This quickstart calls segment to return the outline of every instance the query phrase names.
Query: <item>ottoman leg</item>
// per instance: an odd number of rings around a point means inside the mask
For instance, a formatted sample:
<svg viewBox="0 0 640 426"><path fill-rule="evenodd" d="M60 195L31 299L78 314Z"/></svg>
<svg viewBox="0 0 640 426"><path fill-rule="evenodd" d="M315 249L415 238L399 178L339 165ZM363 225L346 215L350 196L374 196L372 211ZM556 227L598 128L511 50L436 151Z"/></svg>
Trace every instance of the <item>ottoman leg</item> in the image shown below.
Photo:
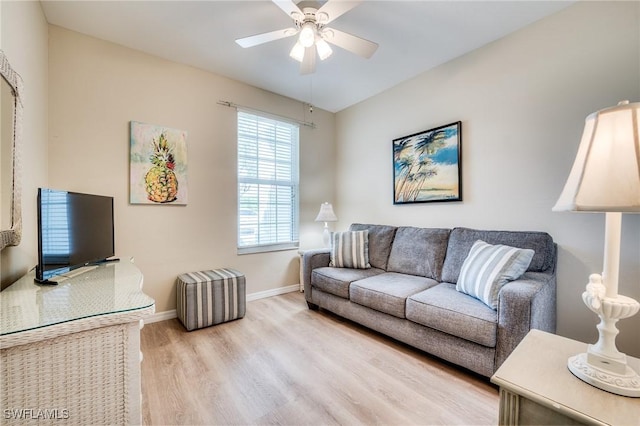
<svg viewBox="0 0 640 426"><path fill-rule="evenodd" d="M308 308L311 310L317 311L319 308L320 307L316 304L312 303L308 301L307 302Z"/></svg>

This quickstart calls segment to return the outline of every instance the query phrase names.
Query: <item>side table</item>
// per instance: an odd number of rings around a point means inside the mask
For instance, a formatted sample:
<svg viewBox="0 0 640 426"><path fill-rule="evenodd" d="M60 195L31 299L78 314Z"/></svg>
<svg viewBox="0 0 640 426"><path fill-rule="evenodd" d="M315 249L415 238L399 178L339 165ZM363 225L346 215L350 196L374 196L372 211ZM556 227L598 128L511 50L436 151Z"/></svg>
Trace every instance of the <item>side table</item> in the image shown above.
<svg viewBox="0 0 640 426"><path fill-rule="evenodd" d="M582 424L605 425L640 425L640 398L632 398L612 394L594 387L577 378L567 368L567 358L587 350L587 344L533 329L527 335L492 377L491 381L500 386L500 404L499 425L535 424L560 424L569 425ZM628 357L628 363L636 370L640 369L640 359Z"/></svg>

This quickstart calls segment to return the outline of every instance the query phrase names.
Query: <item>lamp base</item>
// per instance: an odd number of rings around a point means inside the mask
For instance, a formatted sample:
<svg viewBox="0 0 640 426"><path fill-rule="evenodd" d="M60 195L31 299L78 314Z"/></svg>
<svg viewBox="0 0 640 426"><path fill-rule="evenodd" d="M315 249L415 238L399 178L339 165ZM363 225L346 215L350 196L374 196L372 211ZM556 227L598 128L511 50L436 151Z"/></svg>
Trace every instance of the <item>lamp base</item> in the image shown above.
<svg viewBox="0 0 640 426"><path fill-rule="evenodd" d="M590 354L582 353L569 358L568 363L569 370L577 377L595 387L615 394L630 397L640 397L640 375L627 365L623 365L623 372L618 373L603 369L596 366L589 362Z"/></svg>
<svg viewBox="0 0 640 426"><path fill-rule="evenodd" d="M329 231L327 222L326 221L324 225L323 236L323 244L325 248L330 248L330 231Z"/></svg>
<svg viewBox="0 0 640 426"><path fill-rule="evenodd" d="M581 353L568 359L568 368L575 376L597 388L619 395L630 397L640 397L640 374L627 365L627 357L616 348L615 339L618 332L616 325L617 321L635 315L640 309L640 304L633 299L622 295L616 295L612 297L605 297L606 288L602 283L602 277L598 274L592 274L589 278L589 283L581 297L588 308L599 316L600 322L597 326L599 338L595 345L588 345L587 353Z"/></svg>

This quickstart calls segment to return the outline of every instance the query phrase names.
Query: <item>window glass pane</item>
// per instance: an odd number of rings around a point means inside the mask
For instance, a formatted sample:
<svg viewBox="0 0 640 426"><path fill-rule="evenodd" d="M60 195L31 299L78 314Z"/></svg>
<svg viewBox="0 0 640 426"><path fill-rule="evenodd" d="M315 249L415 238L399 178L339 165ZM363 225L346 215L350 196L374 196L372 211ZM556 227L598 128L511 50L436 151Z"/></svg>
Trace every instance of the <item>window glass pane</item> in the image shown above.
<svg viewBox="0 0 640 426"><path fill-rule="evenodd" d="M270 247L286 245L297 248L298 238L298 149L299 129L298 125L240 111L238 115L238 248Z"/></svg>

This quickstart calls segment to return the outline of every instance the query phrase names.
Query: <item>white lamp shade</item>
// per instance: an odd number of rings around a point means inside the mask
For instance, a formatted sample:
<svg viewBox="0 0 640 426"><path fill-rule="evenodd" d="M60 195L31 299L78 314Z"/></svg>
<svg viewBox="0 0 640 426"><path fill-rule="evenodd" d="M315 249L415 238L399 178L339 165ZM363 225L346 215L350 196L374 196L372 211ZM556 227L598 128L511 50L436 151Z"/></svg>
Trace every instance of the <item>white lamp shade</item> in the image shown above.
<svg viewBox="0 0 640 426"><path fill-rule="evenodd" d="M315 221L320 222L334 222L338 220L338 219L333 210L332 204L326 202L321 205L320 210L315 220Z"/></svg>
<svg viewBox="0 0 640 426"><path fill-rule="evenodd" d="M573 166L564 188L553 210L558 211L630 212L640 212L640 103L630 103L623 101L616 106L593 113L586 118L584 131Z"/></svg>
<svg viewBox="0 0 640 426"><path fill-rule="evenodd" d="M290 52L290 57L291 57L297 61L302 62L304 57L305 49L300 43L301 42L296 42L296 43L293 47Z"/></svg>
<svg viewBox="0 0 640 426"><path fill-rule="evenodd" d="M300 32L298 41L303 47L307 48L312 46L315 42L316 32L314 24L310 22L303 24Z"/></svg>
<svg viewBox="0 0 640 426"><path fill-rule="evenodd" d="M333 53L332 49L326 41L319 37L318 36L316 43L317 51L319 56L321 60L324 60L328 58Z"/></svg>

